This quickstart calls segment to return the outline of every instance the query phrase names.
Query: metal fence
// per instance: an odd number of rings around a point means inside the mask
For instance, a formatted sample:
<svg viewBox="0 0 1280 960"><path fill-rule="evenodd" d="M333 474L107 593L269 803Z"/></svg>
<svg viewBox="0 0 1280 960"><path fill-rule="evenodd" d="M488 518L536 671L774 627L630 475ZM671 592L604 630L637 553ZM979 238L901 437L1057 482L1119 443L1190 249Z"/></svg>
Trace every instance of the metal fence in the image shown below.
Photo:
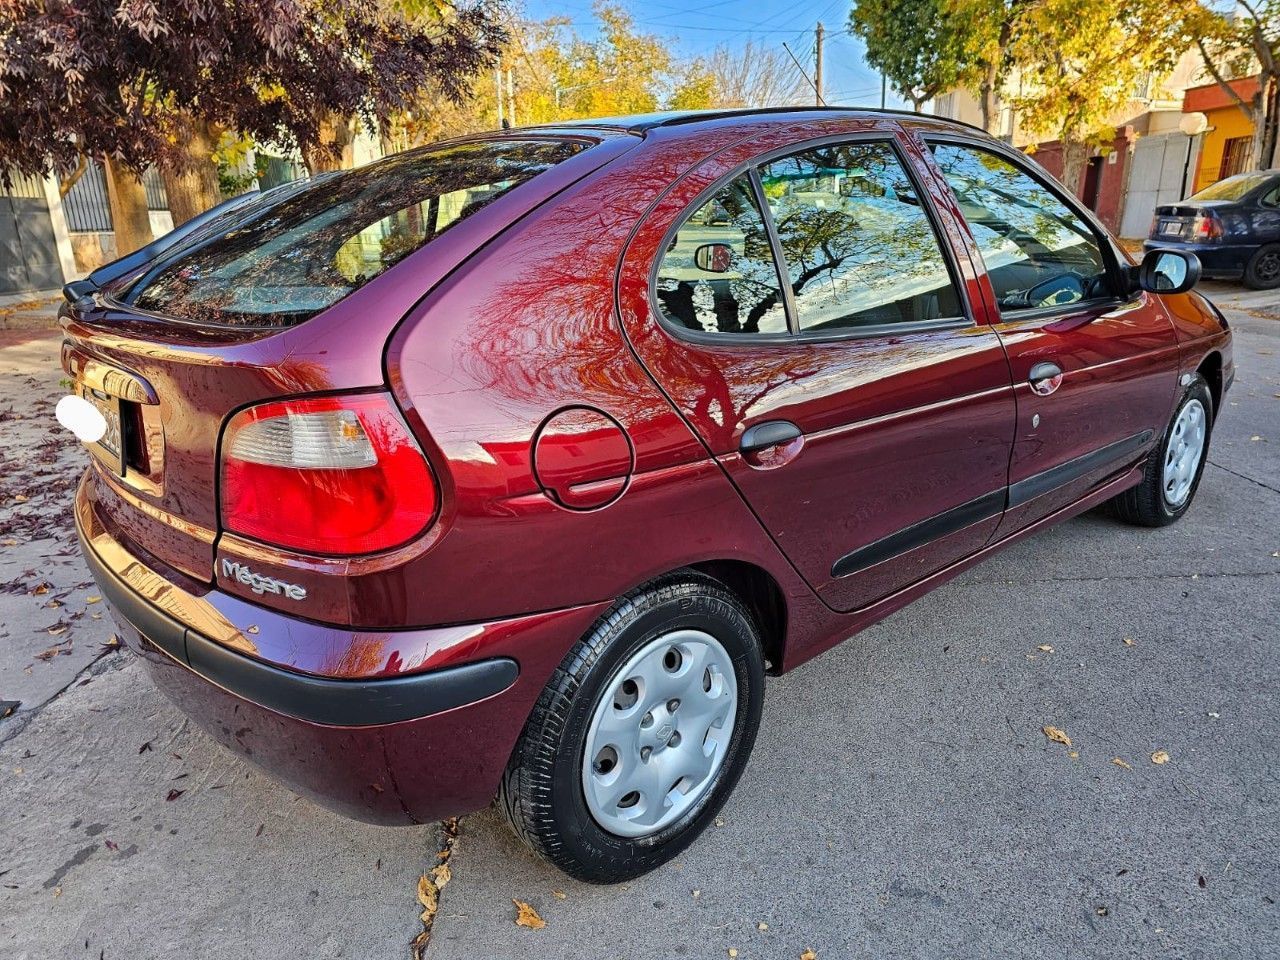
<svg viewBox="0 0 1280 960"><path fill-rule="evenodd" d="M69 230L73 232L109 232L113 230L109 198L104 170L97 162L90 162L83 173L62 200ZM155 168L146 170L142 178L148 209L152 211L168 210L168 202L163 179Z"/></svg>
<svg viewBox="0 0 1280 960"><path fill-rule="evenodd" d="M38 178L11 173L11 183L7 188L0 177L0 196L31 199L43 199L45 195L42 181Z"/></svg>
<svg viewBox="0 0 1280 960"><path fill-rule="evenodd" d="M73 232L111 232L113 228L105 176L101 167L96 163L89 163L83 173L63 198L63 207L69 230Z"/></svg>

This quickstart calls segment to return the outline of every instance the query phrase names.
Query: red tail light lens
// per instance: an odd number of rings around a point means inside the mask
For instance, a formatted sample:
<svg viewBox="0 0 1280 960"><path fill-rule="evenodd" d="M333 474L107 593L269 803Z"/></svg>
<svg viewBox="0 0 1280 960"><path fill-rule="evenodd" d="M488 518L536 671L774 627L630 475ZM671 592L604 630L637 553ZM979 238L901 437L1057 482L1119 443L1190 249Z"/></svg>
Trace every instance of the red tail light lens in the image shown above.
<svg viewBox="0 0 1280 960"><path fill-rule="evenodd" d="M1210 212L1202 212L1195 215L1192 226L1192 235L1198 239L1220 239L1223 232L1221 222L1216 215Z"/></svg>
<svg viewBox="0 0 1280 960"><path fill-rule="evenodd" d="M222 448L221 509L223 528L238 534L305 552L345 555L375 552L402 544L424 529L435 513L439 494L425 458L386 393L270 402L236 413L225 430Z"/></svg>

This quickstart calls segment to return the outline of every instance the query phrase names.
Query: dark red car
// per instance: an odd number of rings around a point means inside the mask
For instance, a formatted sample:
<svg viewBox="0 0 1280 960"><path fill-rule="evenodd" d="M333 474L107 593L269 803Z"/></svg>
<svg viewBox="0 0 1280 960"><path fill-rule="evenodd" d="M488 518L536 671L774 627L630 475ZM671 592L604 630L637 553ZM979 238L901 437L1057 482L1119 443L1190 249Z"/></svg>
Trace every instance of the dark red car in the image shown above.
<svg viewBox="0 0 1280 960"><path fill-rule="evenodd" d="M1160 527L1189 508L1234 364L1223 317L1195 292L1196 258L1154 250L1136 267L1089 214L1026 157L969 128L920 117L846 110L783 110L635 117L499 133L444 143L240 204L64 310L64 368L107 425L76 498L76 521L93 574L158 685L216 738L323 804L369 822L420 823L499 802L523 840L559 867L593 882L630 878L674 856L714 817L745 765L761 714L764 675L792 669L1015 540L1105 502L1127 521Z"/></svg>

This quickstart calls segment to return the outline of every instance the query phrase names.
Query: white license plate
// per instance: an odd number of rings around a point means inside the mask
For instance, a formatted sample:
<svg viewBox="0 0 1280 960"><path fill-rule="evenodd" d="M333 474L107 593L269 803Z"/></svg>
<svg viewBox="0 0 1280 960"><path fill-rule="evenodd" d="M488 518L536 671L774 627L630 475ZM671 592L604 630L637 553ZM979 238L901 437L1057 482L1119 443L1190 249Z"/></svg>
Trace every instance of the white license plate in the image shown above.
<svg viewBox="0 0 1280 960"><path fill-rule="evenodd" d="M1159 233L1164 236L1182 236L1185 225L1178 221L1173 221L1168 220L1160 222Z"/></svg>
<svg viewBox="0 0 1280 960"><path fill-rule="evenodd" d="M97 446L117 473L123 473L122 436L120 400L116 397L101 393L87 386L81 386L81 396L91 403L103 416L107 426L105 433L93 446Z"/></svg>

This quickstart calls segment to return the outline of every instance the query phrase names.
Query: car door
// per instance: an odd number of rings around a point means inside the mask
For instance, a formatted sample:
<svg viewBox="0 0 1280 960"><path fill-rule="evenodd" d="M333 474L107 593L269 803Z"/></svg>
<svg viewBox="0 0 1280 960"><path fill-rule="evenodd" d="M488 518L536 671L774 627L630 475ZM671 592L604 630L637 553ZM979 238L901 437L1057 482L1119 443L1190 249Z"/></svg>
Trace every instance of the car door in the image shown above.
<svg viewBox="0 0 1280 960"><path fill-rule="evenodd" d="M981 285L992 322L1009 356L1017 407L1017 430L1010 463L1008 507L998 535L1003 537L1077 501L1095 487L1139 464L1166 428L1178 385L1178 349L1173 327L1157 297L1132 289L1116 249L1096 223L1042 174L1013 151L960 139L928 138L938 174L950 188L955 209L967 225L974 259L985 269Z"/></svg>
<svg viewBox="0 0 1280 960"><path fill-rule="evenodd" d="M971 312L966 291L975 278L970 264L958 265L932 220L906 141L885 121L853 126L870 132L832 136L830 122L737 145L675 183L638 228L624 259L618 296L625 330L641 359L796 568L833 609L859 609L978 550L991 538L1003 509L1015 411L1008 368L997 334Z"/></svg>

